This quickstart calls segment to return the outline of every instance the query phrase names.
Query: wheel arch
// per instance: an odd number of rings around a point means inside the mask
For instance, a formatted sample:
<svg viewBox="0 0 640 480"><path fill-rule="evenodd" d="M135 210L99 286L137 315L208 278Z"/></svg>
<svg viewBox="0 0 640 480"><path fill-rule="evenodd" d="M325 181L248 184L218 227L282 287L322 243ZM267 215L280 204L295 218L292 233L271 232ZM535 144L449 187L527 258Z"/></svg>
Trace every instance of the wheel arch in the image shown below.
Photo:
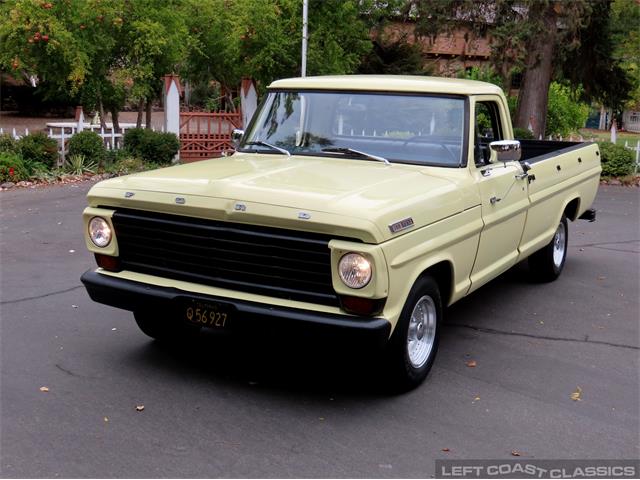
<svg viewBox="0 0 640 480"><path fill-rule="evenodd" d="M568 202L565 206L563 211L565 215L569 220L574 221L578 218L578 214L580 210L580 197L575 197Z"/></svg>
<svg viewBox="0 0 640 480"><path fill-rule="evenodd" d="M439 289L443 307L448 306L452 298L454 275L454 267L452 262L448 260L442 260L424 269L413 283L426 276L432 276L436 282Z"/></svg>

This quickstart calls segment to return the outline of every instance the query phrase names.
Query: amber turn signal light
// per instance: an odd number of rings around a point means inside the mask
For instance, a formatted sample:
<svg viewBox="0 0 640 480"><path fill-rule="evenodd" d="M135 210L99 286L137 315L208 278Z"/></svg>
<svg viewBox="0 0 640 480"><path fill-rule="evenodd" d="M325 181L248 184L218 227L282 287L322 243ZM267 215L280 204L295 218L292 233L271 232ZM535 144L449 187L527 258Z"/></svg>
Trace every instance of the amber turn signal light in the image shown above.
<svg viewBox="0 0 640 480"><path fill-rule="evenodd" d="M102 254L95 253L95 258L98 266L108 271L117 272L121 271L121 263L119 258Z"/></svg>
<svg viewBox="0 0 640 480"><path fill-rule="evenodd" d="M382 310L386 301L386 298L380 299L373 299L350 296L341 296L340 298L342 309L348 313L366 316L369 316L379 314Z"/></svg>

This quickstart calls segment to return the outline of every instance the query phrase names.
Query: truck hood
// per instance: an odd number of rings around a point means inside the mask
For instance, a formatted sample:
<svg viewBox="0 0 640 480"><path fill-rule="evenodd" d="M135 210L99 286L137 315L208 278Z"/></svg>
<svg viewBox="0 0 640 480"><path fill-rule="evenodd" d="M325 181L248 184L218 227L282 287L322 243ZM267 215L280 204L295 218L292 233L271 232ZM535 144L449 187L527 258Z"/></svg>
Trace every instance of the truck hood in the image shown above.
<svg viewBox="0 0 640 480"><path fill-rule="evenodd" d="M455 180L437 175L438 169L398 164L386 165L380 162L335 158L246 154L237 155L166 168L112 179L98 183L88 194L90 205L135 208L224 220L235 221L338 234L371 243L378 243L405 232L392 233L390 225L410 217L414 223L407 231L429 224L469 208L469 201L459 191Z"/></svg>

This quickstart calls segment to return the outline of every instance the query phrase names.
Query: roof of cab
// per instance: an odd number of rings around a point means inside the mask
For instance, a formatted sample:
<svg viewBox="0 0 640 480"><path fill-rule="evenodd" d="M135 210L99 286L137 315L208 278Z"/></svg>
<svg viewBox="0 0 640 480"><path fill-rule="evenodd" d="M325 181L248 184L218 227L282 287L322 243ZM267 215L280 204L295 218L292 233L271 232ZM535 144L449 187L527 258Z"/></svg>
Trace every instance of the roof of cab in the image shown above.
<svg viewBox="0 0 640 480"><path fill-rule="evenodd" d="M501 94L502 90L498 86L484 82L469 80L422 76L369 75L345 75L341 76L320 76L277 80L269 85L268 89L321 90L351 90L385 92L406 92L451 94L466 95Z"/></svg>

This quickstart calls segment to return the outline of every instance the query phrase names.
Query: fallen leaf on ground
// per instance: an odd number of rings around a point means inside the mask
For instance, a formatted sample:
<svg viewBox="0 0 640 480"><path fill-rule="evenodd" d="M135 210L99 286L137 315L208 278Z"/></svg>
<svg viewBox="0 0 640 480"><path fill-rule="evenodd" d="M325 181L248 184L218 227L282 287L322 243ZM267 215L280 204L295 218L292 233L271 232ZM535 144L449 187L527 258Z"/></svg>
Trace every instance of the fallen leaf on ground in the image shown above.
<svg viewBox="0 0 640 480"><path fill-rule="evenodd" d="M140 412L144 410L144 405L137 405L136 407L136 411Z"/></svg>
<svg viewBox="0 0 640 480"><path fill-rule="evenodd" d="M78 305L72 304L72 308L78 308Z"/></svg>
<svg viewBox="0 0 640 480"><path fill-rule="evenodd" d="M570 397L573 401L580 401L582 400L581 397L582 390L578 385L576 391L571 394Z"/></svg>
<svg viewBox="0 0 640 480"><path fill-rule="evenodd" d="M466 362L466 366L472 368L477 366L477 362L474 360L470 360Z"/></svg>
<svg viewBox="0 0 640 480"><path fill-rule="evenodd" d="M474 401L479 401L480 399L479 395L478 397L477 395L474 399Z"/></svg>
<svg viewBox="0 0 640 480"><path fill-rule="evenodd" d="M442 451L444 452L448 452L451 450L448 448L442 448Z"/></svg>
<svg viewBox="0 0 640 480"><path fill-rule="evenodd" d="M41 386L43 387L40 387L40 391L43 392L49 392L49 388L45 386Z"/></svg>
<svg viewBox="0 0 640 480"><path fill-rule="evenodd" d="M104 417L104 421L105 423L109 422L109 421L108 417Z"/></svg>
<svg viewBox="0 0 640 480"><path fill-rule="evenodd" d="M521 456L521 453L515 450L512 450L511 453L512 456L516 456L517 457Z"/></svg>
<svg viewBox="0 0 640 480"><path fill-rule="evenodd" d="M113 331L116 331L118 329L114 327L115 328L110 329Z"/></svg>
<svg viewBox="0 0 640 480"><path fill-rule="evenodd" d="M75 251L76 250L73 249L69 250L69 253L75 253Z"/></svg>

